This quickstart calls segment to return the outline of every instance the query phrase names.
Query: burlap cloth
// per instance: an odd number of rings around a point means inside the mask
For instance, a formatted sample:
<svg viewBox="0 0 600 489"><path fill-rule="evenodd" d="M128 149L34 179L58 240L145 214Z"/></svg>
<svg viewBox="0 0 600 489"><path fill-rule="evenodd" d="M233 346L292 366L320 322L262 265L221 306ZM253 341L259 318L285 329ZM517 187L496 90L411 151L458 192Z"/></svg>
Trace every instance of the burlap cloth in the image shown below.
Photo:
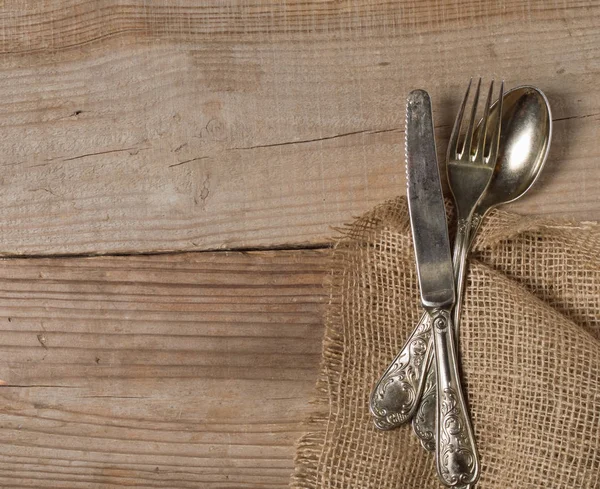
<svg viewBox="0 0 600 489"><path fill-rule="evenodd" d="M546 221L495 211L485 222L474 247L465 295L460 339L463 367L482 465L479 489L502 488L600 488L600 227L592 223L571 224ZM344 229L336 242L332 256L330 283L331 300L327 312L322 364L318 382L314 416L308 422L308 432L299 442L291 488L394 488L439 488L433 456L422 449L409 426L386 432L375 430L368 409L369 394L380 374L395 355L422 314L405 198L382 204Z"/></svg>

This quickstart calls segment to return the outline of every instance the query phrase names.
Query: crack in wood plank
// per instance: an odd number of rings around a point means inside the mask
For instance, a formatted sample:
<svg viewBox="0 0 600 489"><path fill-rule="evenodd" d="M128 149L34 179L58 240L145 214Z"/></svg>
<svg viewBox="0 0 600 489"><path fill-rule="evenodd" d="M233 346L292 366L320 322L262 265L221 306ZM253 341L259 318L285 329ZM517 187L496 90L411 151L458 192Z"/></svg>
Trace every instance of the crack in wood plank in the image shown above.
<svg viewBox="0 0 600 489"><path fill-rule="evenodd" d="M136 155L140 150L149 149L147 148L128 147L130 148L126 148L110 150L100 151L76 156L65 158L61 161L71 161L84 158L95 156L103 155L128 151L136 151Z"/></svg>
<svg viewBox="0 0 600 489"><path fill-rule="evenodd" d="M378 134L392 132L398 132L402 133L405 131L401 128L388 128L390 129L374 130L369 129L367 130L360 130L329 136L325 136L317 138L301 140L279 142L277 143L260 144L244 147L234 147L228 148L226 149L232 151L239 150L250 150L262 148L268 148L300 144L304 144L324 141L347 137L350 136L362 134Z"/></svg>
<svg viewBox="0 0 600 489"><path fill-rule="evenodd" d="M171 168L183 165L189 163L206 159L210 159L212 157L208 156L200 156L202 157L198 157L190 159L173 164L169 165L169 168ZM174 151L177 151L183 147L185 145L181 145L180 147L175 149Z"/></svg>

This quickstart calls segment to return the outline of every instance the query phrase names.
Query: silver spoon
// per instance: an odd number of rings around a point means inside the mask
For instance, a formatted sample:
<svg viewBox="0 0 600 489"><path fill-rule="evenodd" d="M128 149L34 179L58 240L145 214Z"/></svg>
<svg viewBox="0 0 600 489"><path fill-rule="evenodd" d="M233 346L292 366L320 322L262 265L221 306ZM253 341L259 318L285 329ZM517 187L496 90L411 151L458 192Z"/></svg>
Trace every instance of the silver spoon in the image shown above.
<svg viewBox="0 0 600 489"><path fill-rule="evenodd" d="M548 155L552 133L552 122L550 106L543 92L533 86L521 86L508 91L503 99L502 122L502 130L497 161L492 179L481 200L474 211L470 234L471 245L484 217L493 208L516 200L524 195L532 186L539 176ZM419 409L412 420L413 428L425 448L429 450L435 450L435 410L436 402L435 373L433 368L429 367L424 391ZM465 276L464 272L457 277L459 300L464 285ZM498 116L497 103L491 109L492 118L489 123L493 127ZM454 317L460 317L461 300L456 301Z"/></svg>

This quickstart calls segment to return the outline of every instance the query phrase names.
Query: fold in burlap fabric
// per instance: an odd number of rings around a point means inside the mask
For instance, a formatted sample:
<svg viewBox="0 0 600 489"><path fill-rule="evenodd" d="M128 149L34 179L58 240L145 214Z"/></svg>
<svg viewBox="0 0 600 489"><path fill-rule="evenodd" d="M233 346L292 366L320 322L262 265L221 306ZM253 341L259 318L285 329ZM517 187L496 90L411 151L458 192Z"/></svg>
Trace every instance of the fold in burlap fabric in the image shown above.
<svg viewBox="0 0 600 489"><path fill-rule="evenodd" d="M473 250L465 295L460 338L462 363L482 464L481 478L477 488L600 488L600 227L592 223L572 224L545 221L494 211L483 225ZM433 455L424 451L408 425L385 433L375 429L368 410L369 394L377 379L401 347L422 313L405 199L400 198L380 206L343 230L333 250L330 280L331 300L327 312L322 364L315 403L316 411L308 424L308 433L299 441L291 488L374 488L439 488Z"/></svg>

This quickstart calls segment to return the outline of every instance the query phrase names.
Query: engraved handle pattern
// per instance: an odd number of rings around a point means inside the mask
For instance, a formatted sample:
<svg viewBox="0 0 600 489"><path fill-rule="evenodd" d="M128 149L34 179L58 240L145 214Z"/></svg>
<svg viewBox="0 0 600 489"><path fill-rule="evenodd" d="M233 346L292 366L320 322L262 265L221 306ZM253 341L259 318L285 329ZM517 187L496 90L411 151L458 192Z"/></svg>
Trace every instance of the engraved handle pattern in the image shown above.
<svg viewBox="0 0 600 489"><path fill-rule="evenodd" d="M437 471L442 482L447 486L451 487L462 486L475 483L479 476L479 463L475 440L472 427L462 390L458 369L454 335L454 330L449 312L445 310L437 310L432 312L433 335L434 343L437 386L436 459Z"/></svg>
<svg viewBox="0 0 600 489"><path fill-rule="evenodd" d="M373 416L376 427L383 430L388 430L400 426L412 418L418 406L424 384L427 359L431 357L432 350L431 319L430 314L424 314L406 344L380 379L372 393L370 401L370 410Z"/></svg>
<svg viewBox="0 0 600 489"><path fill-rule="evenodd" d="M435 366L433 362L433 354L428 358L427 377L419 408L412 420L412 426L413 430L421 442L421 445L428 451L434 452L436 447L435 434L435 429L437 398L436 391L437 387Z"/></svg>
<svg viewBox="0 0 600 489"><path fill-rule="evenodd" d="M413 430L420 439L424 448L430 451L435 451L435 427L437 396L435 366L433 360L433 352L432 339L427 337L431 328L428 314L424 314L406 344L379 380L371 396L370 409L377 427L384 430L398 427L412 418ZM459 219L456 239L453 254L457 286L457 299L454 311L455 327L457 336L466 267L466 256L487 209L478 209L469 219L465 218ZM411 344L420 337L426 345L422 356L422 342L416 342L411 356Z"/></svg>
<svg viewBox="0 0 600 489"><path fill-rule="evenodd" d="M453 258L455 269L455 277L457 289L457 298L453 312L455 345L458 352L458 337L462 300L464 290L466 271L466 259L468 251L486 213L485 209L479 209L473 213L470 219L463 218L458 220L458 226ZM435 428L437 396L435 365L428 357L428 364L427 379L420 406L412 422L413 430L420 439L423 447L430 451L435 451Z"/></svg>

